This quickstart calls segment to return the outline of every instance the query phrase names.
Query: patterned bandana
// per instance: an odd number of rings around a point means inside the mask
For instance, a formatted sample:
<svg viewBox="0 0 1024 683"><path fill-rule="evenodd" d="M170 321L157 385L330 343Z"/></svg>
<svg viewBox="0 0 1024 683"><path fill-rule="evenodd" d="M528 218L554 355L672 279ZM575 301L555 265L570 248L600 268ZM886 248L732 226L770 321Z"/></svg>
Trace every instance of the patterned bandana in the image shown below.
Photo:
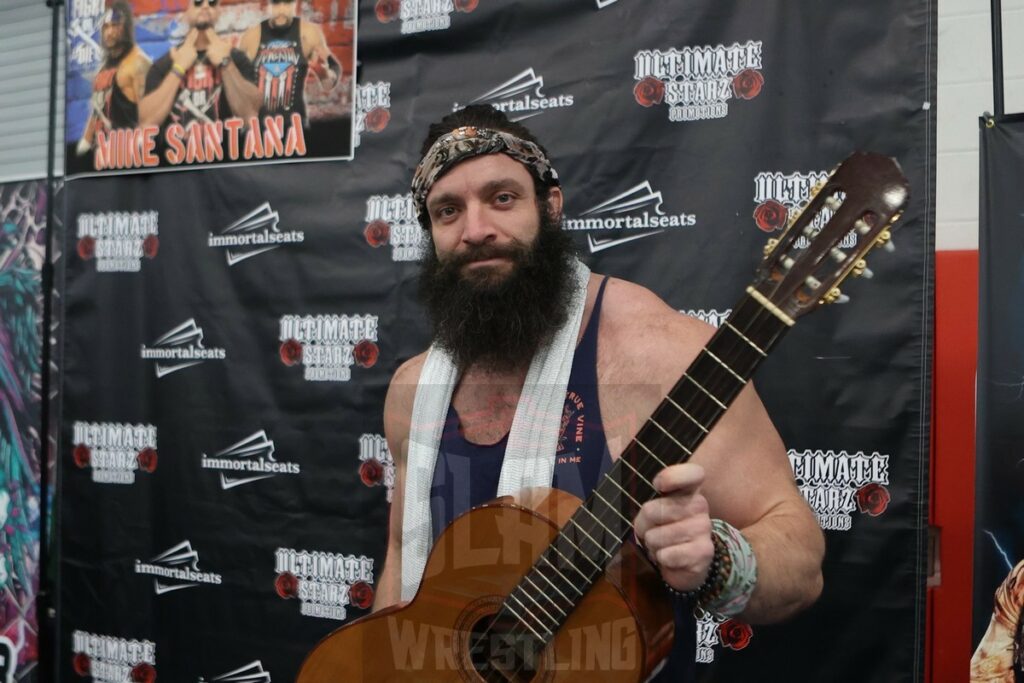
<svg viewBox="0 0 1024 683"><path fill-rule="evenodd" d="M502 131L465 126L456 129L438 138L425 155L416 168L411 186L413 199L422 225L427 228L430 224L426 208L426 198L434 183L455 165L471 157L489 154L503 153L522 163L545 185L558 185L558 177L545 154L536 144Z"/></svg>

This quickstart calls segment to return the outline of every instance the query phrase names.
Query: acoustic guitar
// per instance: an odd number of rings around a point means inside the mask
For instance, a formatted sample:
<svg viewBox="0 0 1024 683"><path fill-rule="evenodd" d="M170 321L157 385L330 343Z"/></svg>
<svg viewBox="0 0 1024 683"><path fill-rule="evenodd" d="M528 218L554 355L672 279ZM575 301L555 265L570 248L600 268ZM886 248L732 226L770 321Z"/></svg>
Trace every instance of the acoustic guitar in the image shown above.
<svg viewBox="0 0 1024 683"><path fill-rule="evenodd" d="M890 232L909 196L909 185L894 159L870 153L854 153L830 174L778 239L769 240L756 277L730 315L585 501L555 489L528 489L473 509L456 518L433 545L417 595L407 605L390 607L352 622L325 637L307 656L296 683L563 683L574 682L639 683L647 679L669 652L673 637L673 609L655 568L626 540L640 506L657 494L651 482L663 467L688 460L795 319L822 305L844 300L838 287L849 275L870 275L863 257L876 246L892 247Z"/></svg>

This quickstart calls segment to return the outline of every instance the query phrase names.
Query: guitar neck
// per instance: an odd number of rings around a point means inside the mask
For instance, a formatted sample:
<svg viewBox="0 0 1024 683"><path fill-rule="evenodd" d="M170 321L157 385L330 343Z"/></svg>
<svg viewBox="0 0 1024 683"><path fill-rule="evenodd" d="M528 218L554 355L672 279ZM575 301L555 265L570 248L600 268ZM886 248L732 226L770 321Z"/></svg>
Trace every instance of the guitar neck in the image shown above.
<svg viewBox="0 0 1024 683"><path fill-rule="evenodd" d="M632 522L642 505L657 494L651 482L662 468L689 459L793 321L751 287L748 292L650 417L600 483L569 520L503 605L506 618L514 618L531 632L538 645L548 642L614 557L633 527Z"/></svg>

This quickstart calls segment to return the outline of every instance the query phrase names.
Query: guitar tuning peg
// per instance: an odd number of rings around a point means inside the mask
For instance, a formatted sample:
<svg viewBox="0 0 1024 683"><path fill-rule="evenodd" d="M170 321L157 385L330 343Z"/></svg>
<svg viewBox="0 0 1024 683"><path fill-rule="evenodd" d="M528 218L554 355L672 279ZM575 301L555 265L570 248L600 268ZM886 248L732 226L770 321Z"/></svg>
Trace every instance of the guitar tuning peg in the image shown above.
<svg viewBox="0 0 1024 683"><path fill-rule="evenodd" d="M766 258L774 249L780 240L772 238L767 241L764 247L763 253Z"/></svg>
<svg viewBox="0 0 1024 683"><path fill-rule="evenodd" d="M867 264L864 259L860 259L855 264L851 272L856 277L863 277L870 280L873 276L873 272L867 268Z"/></svg>
<svg viewBox="0 0 1024 683"><path fill-rule="evenodd" d="M895 251L895 245L891 239L881 246L886 252L891 253Z"/></svg>
<svg viewBox="0 0 1024 683"><path fill-rule="evenodd" d="M842 304L849 302L849 297L841 292L839 288L833 288L821 299L821 303L826 304L831 304L835 303Z"/></svg>

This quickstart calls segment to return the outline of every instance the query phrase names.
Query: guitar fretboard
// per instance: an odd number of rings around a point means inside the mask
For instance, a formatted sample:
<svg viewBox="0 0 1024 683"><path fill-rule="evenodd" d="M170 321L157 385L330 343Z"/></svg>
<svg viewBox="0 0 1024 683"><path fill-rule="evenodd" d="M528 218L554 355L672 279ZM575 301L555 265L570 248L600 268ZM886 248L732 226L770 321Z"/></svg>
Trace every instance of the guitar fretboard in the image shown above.
<svg viewBox="0 0 1024 683"><path fill-rule="evenodd" d="M752 376L755 370L791 324L753 296L745 296L626 448L623 453L504 602L499 620L518 626L517 631L538 649L548 642L611 561L633 528L632 522L642 505L657 495L652 483L656 474L666 466L687 461Z"/></svg>

